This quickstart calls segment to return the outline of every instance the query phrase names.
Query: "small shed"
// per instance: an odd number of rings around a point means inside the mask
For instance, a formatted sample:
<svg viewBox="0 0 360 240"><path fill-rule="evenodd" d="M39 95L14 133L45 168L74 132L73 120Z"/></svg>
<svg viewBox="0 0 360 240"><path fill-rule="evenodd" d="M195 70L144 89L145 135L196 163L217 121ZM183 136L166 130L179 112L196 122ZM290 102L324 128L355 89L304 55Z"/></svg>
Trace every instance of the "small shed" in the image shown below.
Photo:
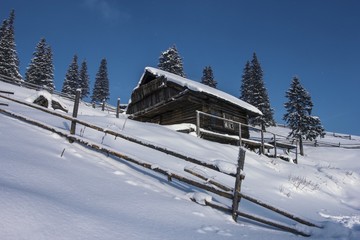
<svg viewBox="0 0 360 240"><path fill-rule="evenodd" d="M231 95L219 90L189 79L184 78L174 74L147 66L138 84L132 92L131 99L128 105L127 112L133 119L146 122L152 122L167 125L186 123L196 124L196 110L201 111L216 116L245 124L248 124L248 116L253 115L262 115L261 111L255 107ZM239 131L238 125L214 118L210 118L202 121L201 126L204 129L223 134L238 135ZM247 127L242 126L242 137L249 138L249 131Z"/></svg>

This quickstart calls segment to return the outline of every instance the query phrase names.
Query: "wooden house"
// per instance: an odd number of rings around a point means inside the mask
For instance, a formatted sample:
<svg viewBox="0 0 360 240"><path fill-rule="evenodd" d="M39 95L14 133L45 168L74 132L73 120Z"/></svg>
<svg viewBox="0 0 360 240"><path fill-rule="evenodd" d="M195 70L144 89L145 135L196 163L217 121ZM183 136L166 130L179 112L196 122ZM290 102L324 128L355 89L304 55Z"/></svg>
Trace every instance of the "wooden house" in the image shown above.
<svg viewBox="0 0 360 240"><path fill-rule="evenodd" d="M133 90L126 114L130 114L133 119L146 122L152 122L167 125L186 123L196 124L196 110L223 118L229 119L240 123L247 124L249 115L261 115L262 113L255 107L237 98L219 90L197 82L179 76L174 74L150 67L146 67L144 73L135 89ZM238 136L239 132L238 124L214 118L204 118L201 122L201 128L217 133L234 135ZM244 138L249 138L248 127L242 126L241 131Z"/></svg>

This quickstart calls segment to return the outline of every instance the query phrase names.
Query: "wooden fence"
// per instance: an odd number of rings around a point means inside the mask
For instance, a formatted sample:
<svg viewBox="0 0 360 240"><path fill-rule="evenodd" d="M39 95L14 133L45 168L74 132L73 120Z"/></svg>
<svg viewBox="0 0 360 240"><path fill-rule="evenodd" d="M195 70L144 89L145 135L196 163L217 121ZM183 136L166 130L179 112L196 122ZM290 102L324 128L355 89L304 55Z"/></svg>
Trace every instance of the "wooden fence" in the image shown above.
<svg viewBox="0 0 360 240"><path fill-rule="evenodd" d="M241 192L241 184L244 179L243 170L245 162L245 151L241 146L239 149L239 154L236 174L227 174L235 177L235 181L234 188L228 187L211 179L210 180L200 174L185 168L184 171L189 173L203 180L207 180L203 183L199 182L182 175L143 161L134 158L97 143L92 142L81 137L75 135L75 129L71 128L71 133L53 127L39 121L33 120L21 115L0 108L0 113L10 116L34 125L48 130L58 134L63 137L67 138L71 142L76 142L84 146L113 156L121 160L125 160L166 176L169 181L176 180L196 187L229 199L232 201L232 207L227 207L221 206L215 203L205 203L210 206L232 214L234 220L237 221L238 216L247 218L302 236L308 236L310 235L286 224L280 224L276 222L246 213L239 211L239 203L241 198L245 199L283 215L293 220L309 226L316 227L316 225L270 205L252 197L248 196ZM39 106L6 96L0 95L0 97L24 105L62 118L70 121L74 126L78 123L104 133L110 134L155 150L159 151L210 169L220 172L222 171L215 165L182 155L174 151L156 146L152 144L143 142L135 138L126 136L122 134L108 130L90 123L78 120L75 113L72 117ZM76 112L77 104L74 104L74 112Z"/></svg>
<svg viewBox="0 0 360 240"><path fill-rule="evenodd" d="M245 124L232 120L199 111L196 111L196 133L199 137L205 132L201 128L201 116L205 116L213 119L217 119L222 121L227 124L230 123L238 126L239 131L238 136L229 136L225 135L221 137L237 139L238 141L238 145L242 146L246 146L251 149L258 148L261 154L266 154L266 150L274 149L274 153L273 157L277 157L278 153L277 152L278 148L287 149L288 151L295 150L295 158L294 162L297 163L298 161L298 143L297 139L285 137L278 134L273 133L269 131L265 131L259 128ZM241 131L242 127L246 127L252 130L260 133L260 139L253 138L251 139L247 139L242 137L242 133ZM265 139L264 134L273 136L271 138ZM279 141L280 138L283 141ZM295 145L291 143L293 141Z"/></svg>

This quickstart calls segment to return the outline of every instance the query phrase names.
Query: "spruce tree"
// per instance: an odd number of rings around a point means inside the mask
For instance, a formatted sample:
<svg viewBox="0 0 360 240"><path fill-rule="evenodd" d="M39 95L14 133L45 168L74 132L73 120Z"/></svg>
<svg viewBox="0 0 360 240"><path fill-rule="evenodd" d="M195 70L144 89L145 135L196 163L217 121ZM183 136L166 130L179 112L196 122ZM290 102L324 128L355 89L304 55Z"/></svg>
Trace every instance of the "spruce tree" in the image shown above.
<svg viewBox="0 0 360 240"><path fill-rule="evenodd" d="M45 87L49 89L50 91L54 90L54 84L53 82L54 78L54 74L53 57L51 48L46 42L45 38L42 38L37 45L34 53L25 75L25 80L30 83Z"/></svg>
<svg viewBox="0 0 360 240"><path fill-rule="evenodd" d="M79 78L80 81L79 86L81 89L81 100L89 95L89 77L87 68L87 64L86 60L84 60L81 65L80 69Z"/></svg>
<svg viewBox="0 0 360 240"><path fill-rule="evenodd" d="M107 70L107 62L105 58L101 60L101 61L99 69L96 75L93 91L92 97L92 102L102 102L103 100L107 101L109 98L110 93L109 92L109 82Z"/></svg>
<svg viewBox="0 0 360 240"><path fill-rule="evenodd" d="M253 88L251 86L252 83L251 78L251 68L250 63L251 62L247 61L244 68L243 72L241 85L240 92L240 99L248 103L251 103L252 91Z"/></svg>
<svg viewBox="0 0 360 240"><path fill-rule="evenodd" d="M76 91L78 87L79 89L79 79L78 62L78 58L76 54L75 54L73 58L72 63L70 64L66 74L66 76L63 83L62 92L71 95L76 95Z"/></svg>
<svg viewBox="0 0 360 240"><path fill-rule="evenodd" d="M241 97L246 101L259 109L263 114L262 116L257 116L249 118L249 122L254 125L258 125L264 128L270 126L274 126L275 122L273 118L273 110L270 105L268 94L263 79L263 72L260 64L257 58L256 54L254 52L250 67L248 61L246 64L244 69L242 86L241 93Z"/></svg>
<svg viewBox="0 0 360 240"><path fill-rule="evenodd" d="M203 70L203 75L201 79L201 83L202 83L211 87L216 88L217 84L217 82L214 78L213 74L213 70L212 70L211 66L206 66Z"/></svg>
<svg viewBox="0 0 360 240"><path fill-rule="evenodd" d="M289 101L284 104L286 111L283 118L289 126L291 130L289 137L293 137L299 139L300 143L300 154L304 155L302 140L304 139L309 140L314 140L316 137L324 135L324 129L319 118L311 115L312 111L313 105L310 94L304 89L300 83L300 80L295 76L292 81L291 85L289 89L286 93L286 97Z"/></svg>
<svg viewBox="0 0 360 240"><path fill-rule="evenodd" d="M172 73L173 73L182 77L186 77L183 69L183 65L182 58L181 58L175 45L174 45L167 50L161 53L160 57L159 58L158 68L165 71Z"/></svg>
<svg viewBox="0 0 360 240"><path fill-rule="evenodd" d="M15 37L14 24L15 16L15 12L13 9L10 14L9 19L3 21L0 32L0 74L11 78L15 80L21 80L22 77L19 71L19 60L18 55L16 50Z"/></svg>

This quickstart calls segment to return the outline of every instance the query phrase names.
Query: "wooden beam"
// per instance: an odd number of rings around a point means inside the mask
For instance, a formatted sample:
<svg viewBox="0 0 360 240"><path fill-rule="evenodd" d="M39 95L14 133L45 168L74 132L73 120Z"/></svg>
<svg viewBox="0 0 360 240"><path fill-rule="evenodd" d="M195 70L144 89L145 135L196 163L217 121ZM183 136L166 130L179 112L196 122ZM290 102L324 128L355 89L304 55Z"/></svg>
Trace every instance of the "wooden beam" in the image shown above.
<svg viewBox="0 0 360 240"><path fill-rule="evenodd" d="M257 216L240 211L235 212L240 216L254 221L258 222L277 228L294 234L299 235L306 237L310 237L311 235L309 234L296 229L296 228L286 225ZM232 209L228 207L219 205L205 200L205 205L209 206L218 210L223 211L228 213L232 213Z"/></svg>
<svg viewBox="0 0 360 240"><path fill-rule="evenodd" d="M308 226L321 228L320 227L306 220L300 218L296 216L278 208L272 206L259 200L242 193L240 193L240 196L245 199L249 201L259 205L263 207L273 211L277 213L293 220Z"/></svg>
<svg viewBox="0 0 360 240"><path fill-rule="evenodd" d="M229 191L228 192L232 191L232 188L230 188L226 186L211 179L204 176L199 173L192 170L188 168L184 168L184 171L189 173L203 180L204 180L209 183L225 191Z"/></svg>
<svg viewBox="0 0 360 240"><path fill-rule="evenodd" d="M148 143L145 143L135 138L130 137L120 133L109 130L103 128L69 116L48 109L34 104L25 102L5 96L0 95L0 97L26 106L31 107L44 112L63 118L67 120L74 121L85 126L117 137L123 138L124 139L156 150L173 156L195 164L203 166L216 171L221 172L219 168L215 165L211 163L204 162L200 160L181 154L171 150ZM236 176L234 174L222 172L224 174L232 176Z"/></svg>
<svg viewBox="0 0 360 240"><path fill-rule="evenodd" d="M68 134L44 123L35 120L29 119L23 116L1 109L0 108L0 113L2 113L12 117L36 126L40 127L44 129L55 133L61 136L67 138L71 142L76 142L86 147L88 147L107 154L107 155L111 155L123 160L130 162L148 169L166 176L170 179L177 179L177 180L205 190L226 198L231 199L234 197L231 193L224 192L210 186L195 181L175 173L170 172L169 170L163 169L157 166L155 167L151 164L146 162L135 159L124 154L113 150L113 149L88 141L84 140L83 138Z"/></svg>
<svg viewBox="0 0 360 240"><path fill-rule="evenodd" d="M14 92L6 91L0 90L0 93L7 94L14 94Z"/></svg>

